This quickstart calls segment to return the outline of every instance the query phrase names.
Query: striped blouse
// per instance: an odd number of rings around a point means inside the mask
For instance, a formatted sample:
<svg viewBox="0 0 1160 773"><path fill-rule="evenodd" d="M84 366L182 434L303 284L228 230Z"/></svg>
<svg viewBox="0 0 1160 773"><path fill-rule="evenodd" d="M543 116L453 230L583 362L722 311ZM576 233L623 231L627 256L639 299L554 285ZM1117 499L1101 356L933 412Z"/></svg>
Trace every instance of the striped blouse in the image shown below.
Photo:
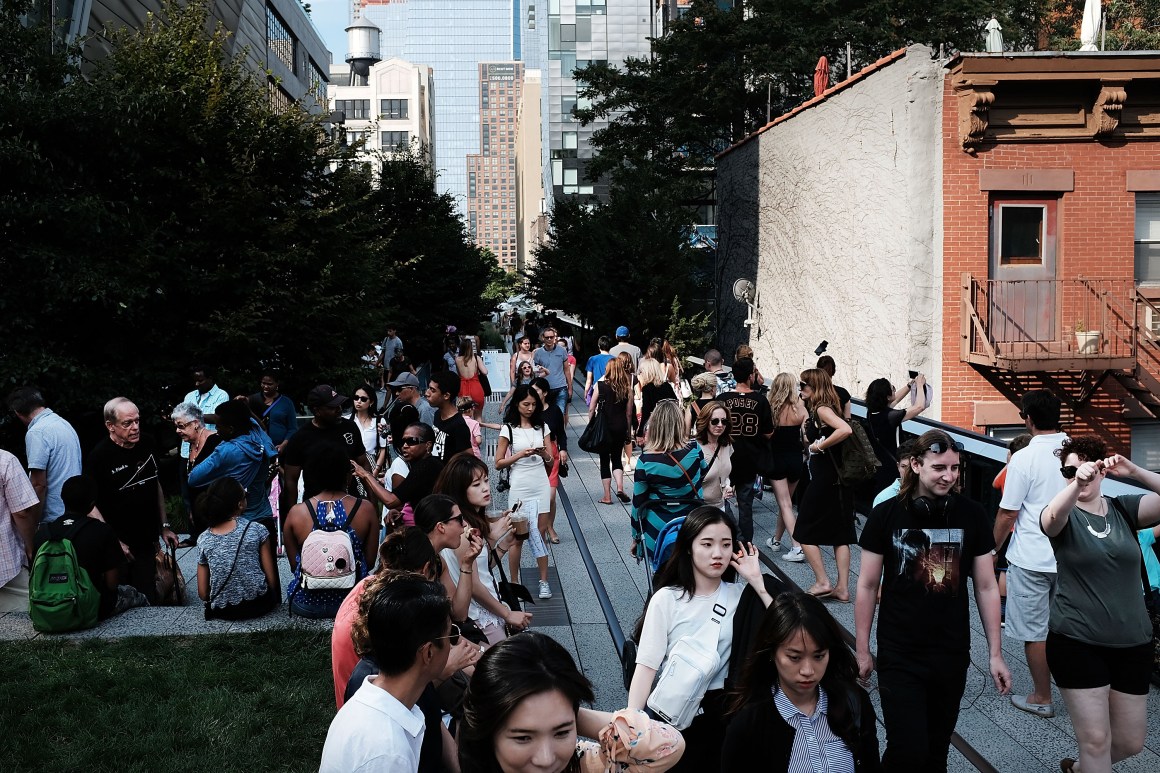
<svg viewBox="0 0 1160 773"><path fill-rule="evenodd" d="M642 537L649 556L653 552L657 535L666 523L674 518L686 515L693 508L688 505L646 507L648 502L662 499L681 498L703 499L703 478L705 474L705 461L699 446L693 441L684 447L668 453L647 452L640 455L635 472L632 505L632 533L634 540Z"/></svg>
<svg viewBox="0 0 1160 773"><path fill-rule="evenodd" d="M795 731L794 739L787 773L855 773L853 756L843 740L833 733L828 722L828 699L826 691L820 687L817 705L812 716L805 716L779 687L775 687L774 703L781 716Z"/></svg>

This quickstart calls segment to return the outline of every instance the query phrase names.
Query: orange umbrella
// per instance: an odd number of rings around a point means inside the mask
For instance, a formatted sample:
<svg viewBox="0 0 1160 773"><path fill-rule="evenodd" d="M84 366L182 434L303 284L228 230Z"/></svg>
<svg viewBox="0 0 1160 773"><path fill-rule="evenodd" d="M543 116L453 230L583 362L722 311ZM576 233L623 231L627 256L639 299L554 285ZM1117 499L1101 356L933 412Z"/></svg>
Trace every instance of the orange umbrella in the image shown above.
<svg viewBox="0 0 1160 773"><path fill-rule="evenodd" d="M830 69L828 61L825 56L821 56L818 61L814 75L813 84L815 96L819 96L828 88L829 84Z"/></svg>

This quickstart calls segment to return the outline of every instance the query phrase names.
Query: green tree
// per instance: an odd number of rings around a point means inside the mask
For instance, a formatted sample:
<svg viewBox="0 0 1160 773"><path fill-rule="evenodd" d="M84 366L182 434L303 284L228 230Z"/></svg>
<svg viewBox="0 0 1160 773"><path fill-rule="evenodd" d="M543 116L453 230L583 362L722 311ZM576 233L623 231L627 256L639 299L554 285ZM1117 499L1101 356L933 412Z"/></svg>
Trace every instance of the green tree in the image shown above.
<svg viewBox="0 0 1160 773"><path fill-rule="evenodd" d="M199 360L224 368L223 384L236 391L252 387L257 368L277 362L290 372L287 387L300 388L321 379L339 384L357 375L359 357L390 316L418 343L435 341L443 323L473 328L487 308L479 299L495 262L472 245L448 197L436 195L430 167L416 154L384 162L378 175L325 133L322 118L293 107L280 112L271 106L265 81L225 53L226 31L211 24L204 0L168 5L140 29L113 34L113 52L82 77L67 52L49 53L46 28L19 23L25 3L0 0L0 205L0 326L0 383L40 382L66 407L93 407L94 396L131 395L147 409L161 403L166 385L184 385L185 366Z"/></svg>
<svg viewBox="0 0 1160 773"><path fill-rule="evenodd" d="M675 297L672 303L668 326L665 335L681 360L689 356L700 356L711 347L713 339L712 323L709 313L704 311L688 314L683 310L679 301Z"/></svg>

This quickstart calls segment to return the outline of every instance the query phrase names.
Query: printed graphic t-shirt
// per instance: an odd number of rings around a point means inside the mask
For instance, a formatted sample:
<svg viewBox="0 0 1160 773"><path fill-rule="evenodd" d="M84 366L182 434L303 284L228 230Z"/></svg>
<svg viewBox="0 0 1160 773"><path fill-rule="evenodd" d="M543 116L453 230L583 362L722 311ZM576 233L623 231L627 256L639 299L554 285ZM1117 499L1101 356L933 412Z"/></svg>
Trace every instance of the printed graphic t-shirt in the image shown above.
<svg viewBox="0 0 1160 773"><path fill-rule="evenodd" d="M895 652L967 652L970 643L968 579L975 558L988 553L995 547L989 520L980 505L957 495L952 495L945 510L937 505L929 516L914 507L904 507L900 499L891 499L874 508L862 532L860 547L884 557L883 588L877 629L878 647Z"/></svg>
<svg viewBox="0 0 1160 773"><path fill-rule="evenodd" d="M732 474L735 481L750 481L760 471L759 466L768 456L768 441L765 436L773 432L774 427L772 411L767 399L758 392L733 392L722 393L717 399L729 407L731 418L731 434L734 446Z"/></svg>
<svg viewBox="0 0 1160 773"><path fill-rule="evenodd" d="M108 438L102 439L90 454L85 467L86 473L95 480L97 487L97 507L120 540L131 546L140 546L156 540L160 533L160 517L158 495L158 466L152 450L154 446L151 438L141 434L139 442L131 448L125 448L114 443Z"/></svg>

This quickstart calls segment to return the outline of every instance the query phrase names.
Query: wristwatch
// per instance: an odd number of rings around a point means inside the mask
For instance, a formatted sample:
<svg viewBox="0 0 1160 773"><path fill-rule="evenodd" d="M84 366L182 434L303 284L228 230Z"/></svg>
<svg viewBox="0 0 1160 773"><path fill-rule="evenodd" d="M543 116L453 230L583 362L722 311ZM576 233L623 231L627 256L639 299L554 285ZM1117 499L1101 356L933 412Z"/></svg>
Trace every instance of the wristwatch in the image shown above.
<svg viewBox="0 0 1160 773"><path fill-rule="evenodd" d="M163 522L161 526L163 530L167 529L172 530L172 525L168 522Z"/></svg>

